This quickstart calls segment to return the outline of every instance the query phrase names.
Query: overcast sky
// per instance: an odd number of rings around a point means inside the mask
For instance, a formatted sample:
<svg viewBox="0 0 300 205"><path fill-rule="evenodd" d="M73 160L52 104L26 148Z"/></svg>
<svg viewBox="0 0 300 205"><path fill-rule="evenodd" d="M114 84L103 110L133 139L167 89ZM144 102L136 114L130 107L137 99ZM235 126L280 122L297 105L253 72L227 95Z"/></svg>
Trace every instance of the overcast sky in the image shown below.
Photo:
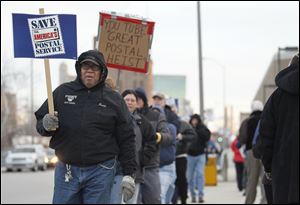
<svg viewBox="0 0 300 205"><path fill-rule="evenodd" d="M226 104L233 105L236 112L242 111L247 112L269 64L278 47L299 46L299 2L286 2L201 2L201 16L202 30L204 82L205 108L213 108L216 114L223 112L223 69L226 68ZM195 111L199 112L198 50L197 43L197 17L196 2L110 2L104 1L92 2L6 2L1 1L1 73L8 73L13 70L30 70L30 59L13 59L12 22L12 13L19 13L38 14L38 8L43 7L48 14L77 14L78 54L92 48L92 38L97 34L98 24L98 12L103 11L113 11L132 14L147 17L156 22L152 50L152 56L154 63L154 74L162 74L187 75L187 97L191 102ZM44 81L43 60L34 60L35 74L35 92L38 96L35 102L38 106L46 97L46 87ZM74 60L51 60L51 67L53 88L58 87L58 65L63 61L69 66L69 72L75 74L74 67ZM16 88L25 91L29 85ZM3 64L7 70L3 71ZM24 75L28 76L29 72Z"/></svg>

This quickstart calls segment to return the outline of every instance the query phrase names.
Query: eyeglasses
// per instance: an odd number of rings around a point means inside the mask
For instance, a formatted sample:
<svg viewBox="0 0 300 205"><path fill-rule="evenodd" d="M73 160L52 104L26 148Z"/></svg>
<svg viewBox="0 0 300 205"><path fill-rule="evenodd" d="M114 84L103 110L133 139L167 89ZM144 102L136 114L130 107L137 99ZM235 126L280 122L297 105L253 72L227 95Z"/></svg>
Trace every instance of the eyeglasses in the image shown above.
<svg viewBox="0 0 300 205"><path fill-rule="evenodd" d="M84 63L86 62L82 63L81 68L82 69L86 71L90 69L92 69L92 71L100 71L100 67L92 63Z"/></svg>

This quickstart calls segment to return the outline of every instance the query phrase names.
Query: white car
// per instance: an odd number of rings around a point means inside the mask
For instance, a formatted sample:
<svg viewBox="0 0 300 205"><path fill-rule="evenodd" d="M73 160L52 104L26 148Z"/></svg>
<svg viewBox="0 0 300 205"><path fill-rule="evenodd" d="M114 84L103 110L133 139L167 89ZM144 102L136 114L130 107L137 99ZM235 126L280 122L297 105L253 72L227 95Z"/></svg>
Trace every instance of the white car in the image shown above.
<svg viewBox="0 0 300 205"><path fill-rule="evenodd" d="M5 164L7 171L21 170L25 169L29 169L33 171L38 171L38 169L45 170L47 169L47 164L48 160L47 155L42 145L34 144L36 145L20 145L16 146L16 148L11 151L9 151L5 160Z"/></svg>

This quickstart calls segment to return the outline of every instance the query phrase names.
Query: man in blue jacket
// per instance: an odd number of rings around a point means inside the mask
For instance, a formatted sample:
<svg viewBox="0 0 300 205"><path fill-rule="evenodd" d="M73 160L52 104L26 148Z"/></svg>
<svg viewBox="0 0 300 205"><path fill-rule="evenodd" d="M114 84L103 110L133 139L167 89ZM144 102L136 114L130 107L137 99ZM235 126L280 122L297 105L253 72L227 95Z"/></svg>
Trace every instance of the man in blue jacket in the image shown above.
<svg viewBox="0 0 300 205"><path fill-rule="evenodd" d="M53 203L83 203L92 204L101 203L105 204L109 203L110 197L110 192L113 181L117 156L123 168L124 177L122 183L125 196L129 199L134 191L134 181L133 176L136 170L135 153L135 137L129 112L125 103L121 96L105 85L105 81L108 71L103 56L99 51L91 50L81 54L75 64L77 76L76 80L61 85L53 92L54 102L54 107L58 114L54 115L48 114L48 105L46 100L35 114L37 121L37 131L44 136L52 136L50 143L50 147L54 149L59 161L55 170L55 185L54 190Z"/></svg>

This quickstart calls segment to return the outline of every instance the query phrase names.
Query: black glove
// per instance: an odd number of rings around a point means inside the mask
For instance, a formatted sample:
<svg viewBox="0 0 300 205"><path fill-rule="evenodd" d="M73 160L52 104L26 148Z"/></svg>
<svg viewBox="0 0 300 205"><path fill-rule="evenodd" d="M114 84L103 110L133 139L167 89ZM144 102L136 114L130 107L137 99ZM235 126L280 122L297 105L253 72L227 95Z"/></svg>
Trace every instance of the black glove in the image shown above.
<svg viewBox="0 0 300 205"><path fill-rule="evenodd" d="M54 114L55 115L47 114L43 117L43 126L46 131L55 131L59 126L58 114L56 111Z"/></svg>

